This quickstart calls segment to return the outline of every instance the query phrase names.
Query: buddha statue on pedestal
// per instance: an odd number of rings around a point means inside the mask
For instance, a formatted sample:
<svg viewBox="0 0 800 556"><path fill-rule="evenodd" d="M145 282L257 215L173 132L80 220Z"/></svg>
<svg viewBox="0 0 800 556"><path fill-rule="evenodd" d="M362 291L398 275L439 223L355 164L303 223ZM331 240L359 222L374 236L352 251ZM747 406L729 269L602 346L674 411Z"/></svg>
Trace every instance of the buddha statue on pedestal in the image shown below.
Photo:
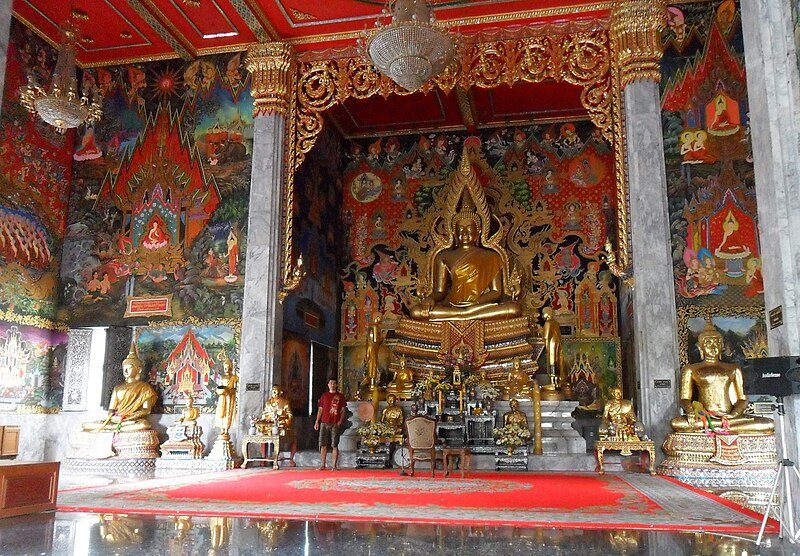
<svg viewBox="0 0 800 556"><path fill-rule="evenodd" d="M284 436L293 434L293 415L289 399L285 396L281 385L273 385L271 389L271 396L265 405L260 418L256 423L257 429L263 434L272 434L276 428L279 435Z"/></svg>
<svg viewBox="0 0 800 556"><path fill-rule="evenodd" d="M414 383L413 372L407 368L406 355L401 355L398 360L398 366L391 381L386 388L387 400L389 395L393 395L398 399L403 399L407 400L413 398Z"/></svg>
<svg viewBox="0 0 800 556"><path fill-rule="evenodd" d="M185 406L177 423L188 425L195 425L200 413L199 409L193 405L193 397L189 395Z"/></svg>
<svg viewBox="0 0 800 556"><path fill-rule="evenodd" d="M392 428L394 432L393 436L393 440L399 440L402 436L403 426L405 419L404 409L400 406L396 405L396 397L392 394L388 394L386 400L387 406L382 410L381 421Z"/></svg>
<svg viewBox="0 0 800 556"><path fill-rule="evenodd" d="M545 320L542 328L542 336L545 344L545 348L547 365L547 371L549 382L541 388L541 392L542 400L565 400L565 390L569 389L563 373L563 356L559 323L553 318L553 310L549 307L542 308L542 318Z"/></svg>
<svg viewBox="0 0 800 556"><path fill-rule="evenodd" d="M514 358L512 362L512 367L508 374L506 384L503 393L503 399L507 400L517 399L532 400L531 394L530 378L527 372L522 369L519 358Z"/></svg>
<svg viewBox="0 0 800 556"><path fill-rule="evenodd" d="M612 440L628 442L640 441L645 439L644 430L641 424L637 421L632 402L622 398L622 390L616 387L609 390L612 397L605 405L599 429L599 436L601 440Z"/></svg>
<svg viewBox="0 0 800 556"><path fill-rule="evenodd" d="M519 401L516 399L511 399L509 404L510 410L503 415L503 426L512 425L516 425L526 430L530 430L526 414L519 409Z"/></svg>
<svg viewBox="0 0 800 556"><path fill-rule="evenodd" d="M742 371L738 365L720 361L723 344L722 335L709 320L705 328L698 336L698 345L703 361L687 365L682 369L680 377L680 405L685 414L673 419L671 423L673 430L677 432L699 432L709 430L727 431L731 433L774 433L774 421L770 419L746 414L747 400L744 392ZM697 398L692 394L697 391Z"/></svg>
<svg viewBox="0 0 800 556"><path fill-rule="evenodd" d="M157 394L151 385L147 382L140 380L140 375L142 368L142 363L136 351L134 338L131 343L131 347L128 356L123 360L122 370L125 381L112 389L107 418L103 421L82 423L82 430L93 432L107 431L126 432L150 430L151 426L146 418L151 412L158 398Z"/></svg>

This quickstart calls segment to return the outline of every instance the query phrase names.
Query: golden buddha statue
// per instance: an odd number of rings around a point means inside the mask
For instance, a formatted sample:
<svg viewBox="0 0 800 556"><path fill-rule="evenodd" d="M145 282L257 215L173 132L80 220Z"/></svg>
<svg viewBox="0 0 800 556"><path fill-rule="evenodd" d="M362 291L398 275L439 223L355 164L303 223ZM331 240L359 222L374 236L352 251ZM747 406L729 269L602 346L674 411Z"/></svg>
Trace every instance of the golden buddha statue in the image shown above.
<svg viewBox="0 0 800 556"><path fill-rule="evenodd" d="M273 385L271 389L271 396L265 405L260 418L257 422L257 428L264 434L271 434L273 425L277 426L281 436L293 433L293 415L289 399L286 397L281 386L277 385Z"/></svg>
<svg viewBox="0 0 800 556"><path fill-rule="evenodd" d="M530 378L527 372L522 369L520 359L515 357L512 361L512 367L508 374L506 384L504 388L503 395L503 400L521 399L528 400L532 399L531 395Z"/></svg>
<svg viewBox="0 0 800 556"><path fill-rule="evenodd" d="M379 377L379 352L381 344L383 340L383 333L381 327L382 316L376 313L367 331L365 361L366 373L361 385L368 387L378 383Z"/></svg>
<svg viewBox="0 0 800 556"><path fill-rule="evenodd" d="M710 429L728 430L732 433L774 433L774 421L770 419L746 414L747 400L743 388L743 378L741 368L736 364L720 362L720 357L723 345L722 336L709 319L705 328L698 336L698 345L703 361L687 365L682 369L680 377L680 405L685 414L673 419L671 423L673 430L677 432L699 432ZM696 399L692 396L695 389L698 394Z"/></svg>
<svg viewBox="0 0 800 556"><path fill-rule="evenodd" d="M567 386L565 378L562 374L563 370L563 356L559 323L553 318L553 310L549 307L542 308L542 315L544 322L542 329L542 335L545 346L549 384L542 387L542 400L564 400L564 394L562 393Z"/></svg>
<svg viewBox="0 0 800 556"><path fill-rule="evenodd" d="M605 405L599 429L600 440L635 441L643 440L644 432L642 425L637 420L632 402L622 398L622 390L616 387L609 390L612 397Z"/></svg>
<svg viewBox="0 0 800 556"><path fill-rule="evenodd" d="M157 394L151 385L147 382L140 380L140 375L142 368L142 363L136 351L134 335L128 356L123 360L122 370L125 381L113 388L109 405L108 416L103 422L90 422L82 424L82 430L91 432L110 431L128 432L132 431L151 430L150 425L146 418L151 412L158 398Z"/></svg>
<svg viewBox="0 0 800 556"><path fill-rule="evenodd" d="M503 426L512 425L516 425L530 431L526 414L519 409L519 400L515 399L510 399L510 410L503 415Z"/></svg>
<svg viewBox="0 0 800 556"><path fill-rule="evenodd" d="M388 385L386 389L387 395L387 401L390 394L400 399L410 399L413 397L414 381L413 372L407 368L406 355L401 355L398 360L398 366L395 371L392 381Z"/></svg>
<svg viewBox="0 0 800 556"><path fill-rule="evenodd" d="M450 320L499 319L516 317L522 314L522 307L516 301L504 301L503 273L504 267L503 261L497 252L479 245L481 219L473 209L465 208L453 217L452 223L455 242L455 246L437 253L433 261L433 292L410 309L411 318L419 320L442 321Z"/></svg>
<svg viewBox="0 0 800 556"><path fill-rule="evenodd" d="M190 394L188 397L187 403L183 410L180 418L177 422L189 425L195 425L200 413L199 409L193 405L193 398Z"/></svg>
<svg viewBox="0 0 800 556"><path fill-rule="evenodd" d="M394 431L394 437L398 438L402 437L402 431L405 418L404 409L400 406L396 405L396 396L393 394L388 394L386 398L387 405L383 410L381 417L381 421L392 428Z"/></svg>
<svg viewBox="0 0 800 556"><path fill-rule="evenodd" d="M237 407L237 395L238 377L235 372L232 360L227 356L223 364L223 374L217 387L217 392L218 396L217 403L215 424L221 430L220 435L223 439L229 437L229 431L235 419Z"/></svg>

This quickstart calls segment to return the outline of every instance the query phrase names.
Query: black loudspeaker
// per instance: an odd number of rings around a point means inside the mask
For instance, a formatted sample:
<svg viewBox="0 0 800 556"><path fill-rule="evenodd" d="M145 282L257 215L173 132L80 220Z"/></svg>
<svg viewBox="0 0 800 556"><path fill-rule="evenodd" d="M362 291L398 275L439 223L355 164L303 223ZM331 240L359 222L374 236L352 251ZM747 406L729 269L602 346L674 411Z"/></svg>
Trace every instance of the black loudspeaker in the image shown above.
<svg viewBox="0 0 800 556"><path fill-rule="evenodd" d="M796 356L757 358L745 360L743 368L744 388L746 395L769 395L777 397L783 397L795 394L800 394L800 357Z"/></svg>

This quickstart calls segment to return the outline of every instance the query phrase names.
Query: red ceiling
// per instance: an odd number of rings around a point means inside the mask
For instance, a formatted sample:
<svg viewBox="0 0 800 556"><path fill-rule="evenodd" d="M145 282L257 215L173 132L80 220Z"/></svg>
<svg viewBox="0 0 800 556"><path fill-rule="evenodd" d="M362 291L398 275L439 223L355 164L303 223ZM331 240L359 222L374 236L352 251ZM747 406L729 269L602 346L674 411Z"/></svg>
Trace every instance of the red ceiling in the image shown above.
<svg viewBox="0 0 800 556"><path fill-rule="evenodd" d="M121 64L171 58L192 59L206 54L240 51L253 42L279 40L291 43L299 51L322 51L333 47L352 46L365 28L371 27L383 8L383 0L200 0L197 8L184 0L13 0L14 15L55 46L61 41L59 28L68 18L71 11L83 16L74 20L84 38L77 50L78 63L85 67ZM600 0L432 0L439 20L466 34L502 28L515 29L549 22L606 17L611 2ZM328 113L344 135L373 135L380 132L427 129L464 128L464 122L454 94L433 93L349 101ZM468 92L476 126L492 126L537 120L581 117L586 115L579 101L580 89L570 84L538 83L484 90L474 89Z"/></svg>

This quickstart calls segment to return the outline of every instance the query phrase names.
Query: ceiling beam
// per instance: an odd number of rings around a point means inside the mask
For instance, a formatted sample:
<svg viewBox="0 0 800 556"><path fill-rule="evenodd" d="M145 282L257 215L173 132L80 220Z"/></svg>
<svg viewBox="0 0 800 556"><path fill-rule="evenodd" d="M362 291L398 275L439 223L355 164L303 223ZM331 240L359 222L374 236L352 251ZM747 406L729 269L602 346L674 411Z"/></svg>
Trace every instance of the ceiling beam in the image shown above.
<svg viewBox="0 0 800 556"><path fill-rule="evenodd" d="M172 48L181 59L188 61L196 58L198 54L187 49L177 38L183 39L184 43L188 45L188 41L178 30L174 25L170 25L171 29L167 29L149 9L143 5L142 0L127 0L128 5L151 26L154 31ZM153 9L163 16L159 10L157 10L150 0L143 0Z"/></svg>

